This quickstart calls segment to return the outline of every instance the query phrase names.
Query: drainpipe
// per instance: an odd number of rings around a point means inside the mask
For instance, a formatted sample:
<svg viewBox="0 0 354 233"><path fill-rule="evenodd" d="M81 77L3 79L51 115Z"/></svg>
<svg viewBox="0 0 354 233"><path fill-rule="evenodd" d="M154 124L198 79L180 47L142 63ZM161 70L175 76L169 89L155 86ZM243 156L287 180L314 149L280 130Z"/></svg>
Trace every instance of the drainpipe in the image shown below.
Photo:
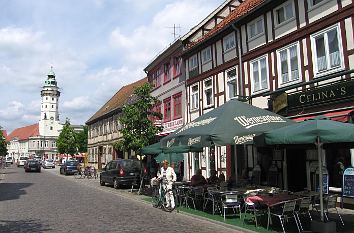
<svg viewBox="0 0 354 233"><path fill-rule="evenodd" d="M242 73L243 75L243 70L242 55L240 42L241 40L241 36L240 29L238 28L233 24L231 24L231 27L235 30L236 34L237 42L238 55L239 63L239 71L240 69L239 76L240 84L239 86L240 96L244 96L244 85L243 78ZM236 81L236 87L237 85L237 78Z"/></svg>

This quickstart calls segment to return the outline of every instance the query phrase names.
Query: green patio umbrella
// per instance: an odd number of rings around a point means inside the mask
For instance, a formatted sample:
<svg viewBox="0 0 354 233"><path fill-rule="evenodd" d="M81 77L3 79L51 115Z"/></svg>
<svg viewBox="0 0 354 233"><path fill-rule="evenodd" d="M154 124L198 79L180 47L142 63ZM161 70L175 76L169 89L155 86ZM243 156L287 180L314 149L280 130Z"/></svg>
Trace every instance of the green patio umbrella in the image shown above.
<svg viewBox="0 0 354 233"><path fill-rule="evenodd" d="M247 142L252 141L254 136L267 131L296 123L272 112L232 99L226 103L215 109L214 109L192 121L168 136L162 139L161 143L164 148L179 145L185 145L189 146L196 145L200 147L207 147L213 144L220 145L243 144Z"/></svg>
<svg viewBox="0 0 354 233"><path fill-rule="evenodd" d="M142 148L140 151L141 154L149 155L153 155L162 153L161 144L160 142L153 144Z"/></svg>
<svg viewBox="0 0 354 233"><path fill-rule="evenodd" d="M196 152L200 152L204 151L202 147L194 146L181 145L168 147L169 148L160 148L162 147L160 142L153 144L142 148L140 152L141 152L141 154L149 155L153 155L163 153L167 154L172 153L177 153Z"/></svg>
<svg viewBox="0 0 354 233"><path fill-rule="evenodd" d="M167 154L165 153L160 153L159 155L155 157L155 160L159 163L160 163L165 160L168 160L170 164L173 162L177 162L185 160L184 159L184 158L183 154L179 153L171 153Z"/></svg>
<svg viewBox="0 0 354 233"><path fill-rule="evenodd" d="M256 144L277 145L308 144L312 144L316 145L318 152L318 162L322 165L321 149L323 144L346 143L354 143L354 124L333 121L323 116L318 117L313 119L309 119L305 121L285 127L266 132L255 138ZM320 195L321 217L322 222L323 220L323 185L320 181ZM322 166L319 166L319 180L322 181Z"/></svg>

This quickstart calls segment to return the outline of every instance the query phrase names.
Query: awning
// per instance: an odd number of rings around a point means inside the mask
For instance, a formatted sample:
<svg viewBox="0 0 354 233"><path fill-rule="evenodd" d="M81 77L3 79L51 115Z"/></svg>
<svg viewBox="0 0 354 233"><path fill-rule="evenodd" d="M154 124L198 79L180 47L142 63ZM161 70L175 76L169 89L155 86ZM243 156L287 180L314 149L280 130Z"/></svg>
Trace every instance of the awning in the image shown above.
<svg viewBox="0 0 354 233"><path fill-rule="evenodd" d="M347 110L336 111L320 114L312 115L299 117L295 118L290 118L293 120L297 122L300 122L305 120L314 118L319 115L322 115L328 117L332 120L340 122L348 122L350 118L351 113L353 113L354 111L353 109L349 109Z"/></svg>

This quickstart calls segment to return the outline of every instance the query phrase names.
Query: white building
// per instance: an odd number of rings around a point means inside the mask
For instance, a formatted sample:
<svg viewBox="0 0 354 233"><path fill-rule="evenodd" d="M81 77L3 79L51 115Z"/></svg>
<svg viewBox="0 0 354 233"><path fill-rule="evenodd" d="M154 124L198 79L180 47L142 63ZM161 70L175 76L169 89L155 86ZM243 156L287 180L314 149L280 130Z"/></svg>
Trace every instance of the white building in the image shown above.
<svg viewBox="0 0 354 233"><path fill-rule="evenodd" d="M57 156L57 152L56 141L63 126L59 120L59 111L58 107L60 92L55 77L52 67L47 76L47 78L41 91L41 110L39 123L15 129L12 133L8 135L8 153L13 156L15 160L19 158L19 156L24 155L28 156L35 155L40 155L45 158L55 159Z"/></svg>

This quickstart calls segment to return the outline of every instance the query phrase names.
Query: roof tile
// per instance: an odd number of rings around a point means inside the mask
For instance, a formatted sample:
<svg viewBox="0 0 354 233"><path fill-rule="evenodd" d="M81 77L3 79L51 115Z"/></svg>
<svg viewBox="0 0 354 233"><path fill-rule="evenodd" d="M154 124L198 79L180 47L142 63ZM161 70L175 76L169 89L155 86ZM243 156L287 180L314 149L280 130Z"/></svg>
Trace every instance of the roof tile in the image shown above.
<svg viewBox="0 0 354 233"><path fill-rule="evenodd" d="M7 141L10 141L15 138L18 138L18 140L27 140L29 137L34 136L39 136L39 125L37 122L36 124L30 125L15 129L15 130L11 132L12 133L7 136Z"/></svg>

